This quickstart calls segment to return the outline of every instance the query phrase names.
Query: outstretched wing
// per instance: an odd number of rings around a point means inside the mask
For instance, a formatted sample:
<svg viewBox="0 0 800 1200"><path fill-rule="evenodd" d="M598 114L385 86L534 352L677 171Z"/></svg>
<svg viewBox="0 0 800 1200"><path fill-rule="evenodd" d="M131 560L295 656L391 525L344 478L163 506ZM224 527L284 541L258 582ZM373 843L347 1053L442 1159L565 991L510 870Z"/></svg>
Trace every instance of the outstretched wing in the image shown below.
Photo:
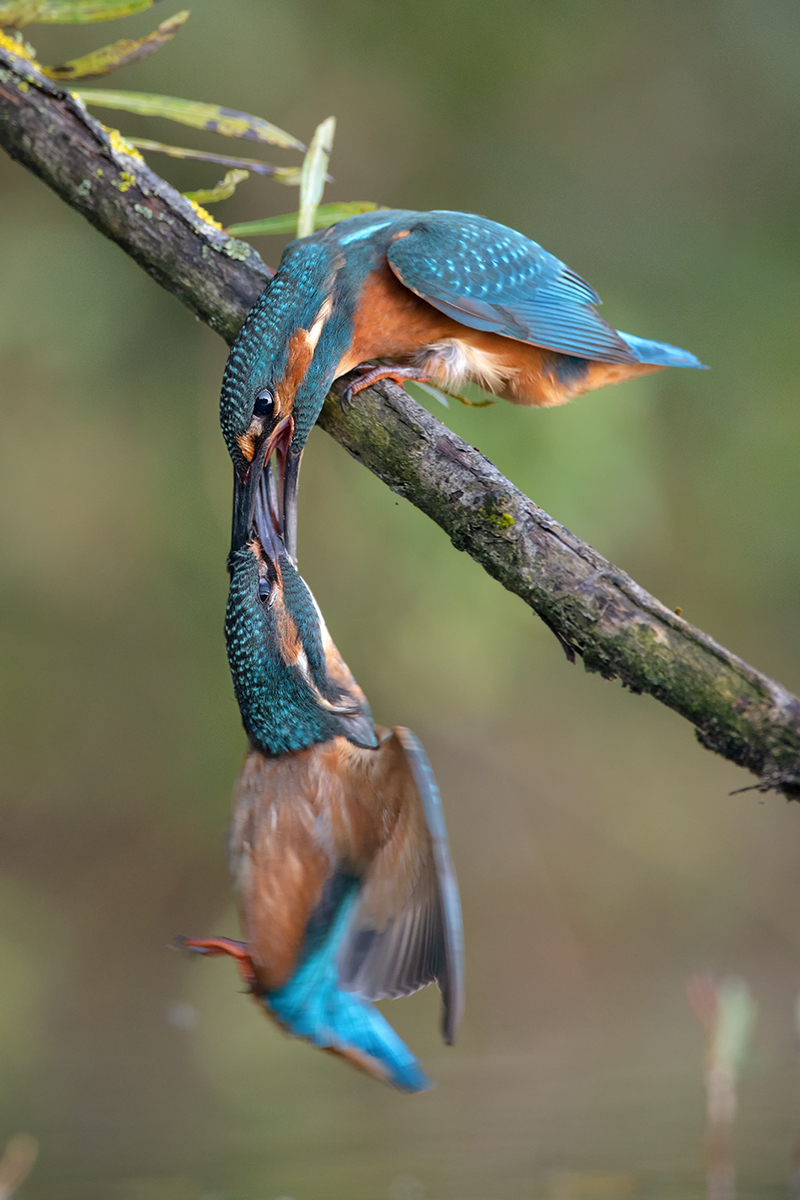
<svg viewBox="0 0 800 1200"><path fill-rule="evenodd" d="M598 314L594 306L601 302L596 292L561 261L518 232L490 220L470 214L438 211L420 214L401 225L386 254L391 269L405 286L448 316L468 326L576 356L614 363L633 363L640 360L617 331Z"/></svg>
<svg viewBox="0 0 800 1200"><path fill-rule="evenodd" d="M407 729L397 728L376 753L384 756L386 786L400 789L398 817L393 834L374 861L341 948L338 965L340 987L371 1000L407 995L436 980L444 1003L443 1038L451 1044L463 1009L463 932L458 888L450 855L440 796L427 756L417 738Z"/></svg>

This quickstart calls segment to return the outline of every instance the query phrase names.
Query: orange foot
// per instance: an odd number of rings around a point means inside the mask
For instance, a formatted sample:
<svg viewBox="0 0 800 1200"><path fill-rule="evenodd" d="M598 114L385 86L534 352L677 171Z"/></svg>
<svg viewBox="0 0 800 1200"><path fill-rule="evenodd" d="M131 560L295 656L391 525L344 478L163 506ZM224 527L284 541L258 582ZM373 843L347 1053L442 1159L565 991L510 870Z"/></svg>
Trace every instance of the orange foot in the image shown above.
<svg viewBox="0 0 800 1200"><path fill-rule="evenodd" d="M389 366L373 366L368 364L356 369L361 373L350 383L343 390L340 397L340 403L343 411L354 402L354 397L362 390L383 379L390 379L402 387L405 381L409 380L427 383L432 383L430 376L420 368Z"/></svg>
<svg viewBox="0 0 800 1200"><path fill-rule="evenodd" d="M250 992L255 992L257 988L257 983L254 965L250 955L247 943L223 937L209 938L188 938L180 935L175 942L176 948L186 949L198 954L213 956L227 954L234 958L241 977Z"/></svg>

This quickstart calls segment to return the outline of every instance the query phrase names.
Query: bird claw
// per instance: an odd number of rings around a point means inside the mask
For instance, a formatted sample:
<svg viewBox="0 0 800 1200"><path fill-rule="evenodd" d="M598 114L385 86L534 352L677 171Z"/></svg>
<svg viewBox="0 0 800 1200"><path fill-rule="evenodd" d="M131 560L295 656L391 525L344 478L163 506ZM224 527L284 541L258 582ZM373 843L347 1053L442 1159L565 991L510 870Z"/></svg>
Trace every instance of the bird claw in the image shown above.
<svg viewBox="0 0 800 1200"><path fill-rule="evenodd" d="M365 364L356 369L360 372L342 391L340 395L340 405L343 412L354 406L354 398L359 392L377 382L388 378L402 388L408 380L420 382L431 383L431 379L423 370L413 367L405 367Z"/></svg>
<svg viewBox="0 0 800 1200"><path fill-rule="evenodd" d="M249 992L255 992L257 988L256 973L247 943L224 937L210 938L188 938L182 935L173 942L174 948L188 950L200 955L215 956L226 954L234 958L241 977Z"/></svg>
<svg viewBox="0 0 800 1200"><path fill-rule="evenodd" d="M355 392L352 385L348 385L341 392L339 399L341 411L346 414L348 410L354 406L354 398Z"/></svg>
<svg viewBox="0 0 800 1200"><path fill-rule="evenodd" d="M341 391L339 399L342 412L347 413L348 409L354 407L356 394L369 384L373 371L381 369L372 363L366 363L359 366L353 373L353 378Z"/></svg>

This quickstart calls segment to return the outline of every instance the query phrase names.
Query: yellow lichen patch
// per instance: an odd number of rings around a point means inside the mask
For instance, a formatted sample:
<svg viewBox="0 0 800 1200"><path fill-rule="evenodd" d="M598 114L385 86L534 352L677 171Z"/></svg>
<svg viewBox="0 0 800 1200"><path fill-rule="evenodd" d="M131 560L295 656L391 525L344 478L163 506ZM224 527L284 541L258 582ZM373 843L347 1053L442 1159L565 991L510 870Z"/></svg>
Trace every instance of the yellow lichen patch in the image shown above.
<svg viewBox="0 0 800 1200"><path fill-rule="evenodd" d="M116 185L121 193L126 192L136 181L133 175L126 171L122 171L120 177L120 182Z"/></svg>
<svg viewBox="0 0 800 1200"><path fill-rule="evenodd" d="M216 229L222 231L222 225L213 218L202 206L192 199L185 197L191 206L202 220Z"/></svg>
<svg viewBox="0 0 800 1200"><path fill-rule="evenodd" d="M111 148L114 153L127 155L141 162L145 161L137 149L128 142L118 130L113 128L102 125L102 127L108 135Z"/></svg>
<svg viewBox="0 0 800 1200"><path fill-rule="evenodd" d="M0 47L26 60L38 69L40 65L36 59L31 47L27 45L24 41L17 39L7 34L0 28Z"/></svg>

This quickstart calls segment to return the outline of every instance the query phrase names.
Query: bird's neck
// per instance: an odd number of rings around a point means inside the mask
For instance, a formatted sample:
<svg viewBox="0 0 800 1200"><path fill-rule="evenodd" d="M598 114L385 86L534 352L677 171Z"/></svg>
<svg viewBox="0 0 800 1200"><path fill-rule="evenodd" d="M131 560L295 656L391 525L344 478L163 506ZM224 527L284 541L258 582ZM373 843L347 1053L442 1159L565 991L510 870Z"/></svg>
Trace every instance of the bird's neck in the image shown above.
<svg viewBox="0 0 800 1200"><path fill-rule="evenodd" d="M234 687L244 726L252 747L270 757L298 751L329 740L334 736L329 718L298 685L296 681L282 666L266 662L261 664L262 668L251 673L234 673Z"/></svg>
<svg viewBox="0 0 800 1200"><path fill-rule="evenodd" d="M236 572L232 581L226 617L226 637L230 669L244 727L254 748L269 756L293 752L330 739L335 733L329 713L318 705L291 656L304 655L312 672L325 659L321 647L311 634L311 616L302 607L298 619L276 621L274 612L267 613L256 595L253 577L258 578L254 561ZM288 645L281 638L287 633Z"/></svg>

